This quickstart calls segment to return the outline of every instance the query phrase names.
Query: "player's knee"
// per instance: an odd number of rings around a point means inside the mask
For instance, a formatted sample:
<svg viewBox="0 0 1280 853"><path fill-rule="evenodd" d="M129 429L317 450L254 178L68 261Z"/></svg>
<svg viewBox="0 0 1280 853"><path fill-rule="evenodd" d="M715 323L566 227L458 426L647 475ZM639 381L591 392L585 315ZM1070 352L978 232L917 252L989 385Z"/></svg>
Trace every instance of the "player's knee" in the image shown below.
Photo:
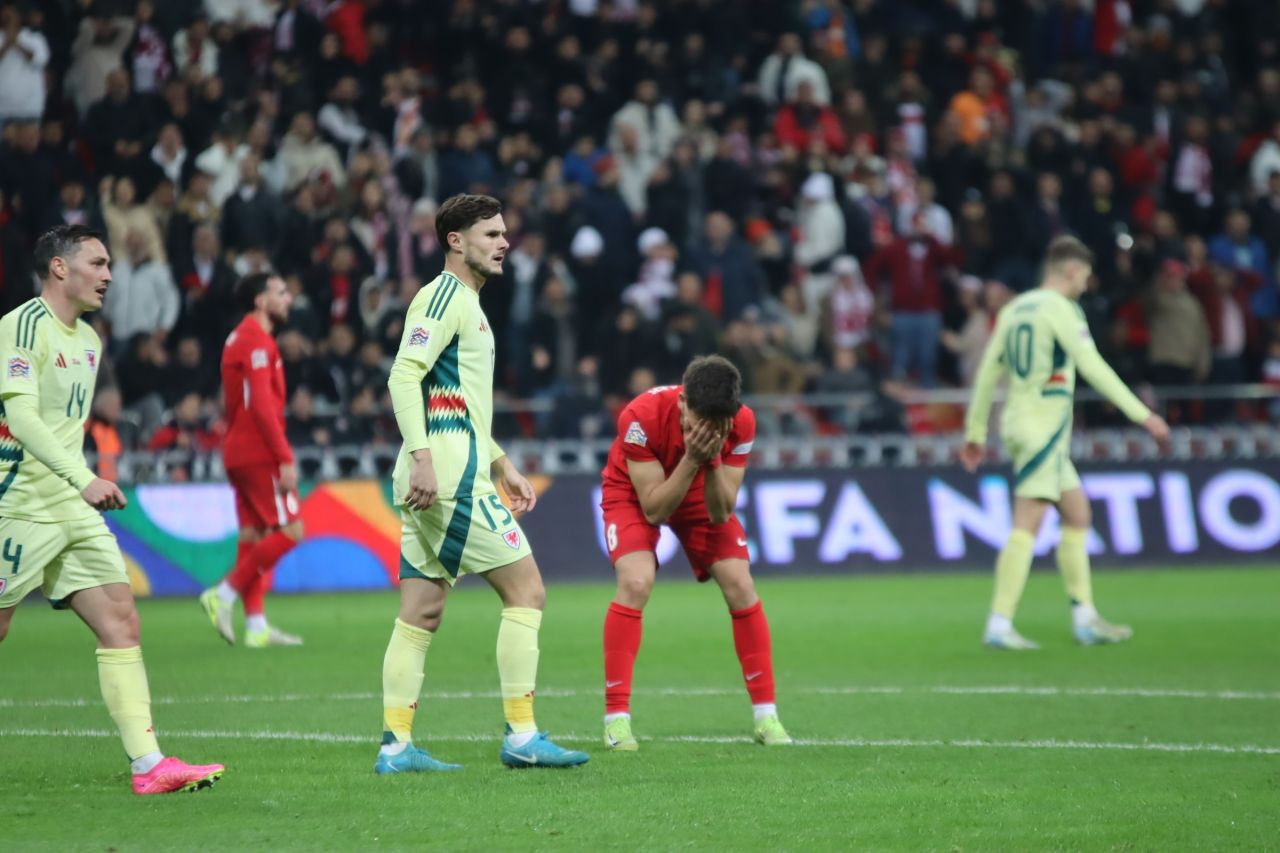
<svg viewBox="0 0 1280 853"><path fill-rule="evenodd" d="M653 585L653 577L635 576L626 577L620 576L618 580L618 594L619 602L625 606L635 609L642 609L650 597Z"/></svg>
<svg viewBox="0 0 1280 853"><path fill-rule="evenodd" d="M443 616L443 602L420 605L406 609L402 609L399 618L403 621L415 627L428 631L434 632L439 629Z"/></svg>
<svg viewBox="0 0 1280 853"><path fill-rule="evenodd" d="M301 541L304 537L304 528L303 523L301 520L292 522L288 525L281 529L283 533L296 542Z"/></svg>
<svg viewBox="0 0 1280 853"><path fill-rule="evenodd" d="M752 606L758 598L752 578L748 574L722 579L720 584L723 596L728 606L732 611Z"/></svg>
<svg viewBox="0 0 1280 853"><path fill-rule="evenodd" d="M0 619L0 642L3 642L7 636L9 629L9 620L5 619Z"/></svg>

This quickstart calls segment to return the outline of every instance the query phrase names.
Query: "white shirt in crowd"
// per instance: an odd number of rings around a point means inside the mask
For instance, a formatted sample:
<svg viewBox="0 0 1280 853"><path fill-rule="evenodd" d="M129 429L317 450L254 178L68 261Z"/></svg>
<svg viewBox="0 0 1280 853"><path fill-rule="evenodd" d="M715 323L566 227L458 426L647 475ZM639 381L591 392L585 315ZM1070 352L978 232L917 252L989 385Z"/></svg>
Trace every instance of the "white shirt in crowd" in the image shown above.
<svg viewBox="0 0 1280 853"><path fill-rule="evenodd" d="M126 340L139 333L150 334L161 330L170 331L176 322L180 306L180 297L167 264L149 259L136 266L123 258L113 265L113 280L104 301L103 313L111 326L113 339Z"/></svg>
<svg viewBox="0 0 1280 853"><path fill-rule="evenodd" d="M0 121L27 119L39 119L44 111L46 96L44 70L50 58L49 46L44 36L30 29L21 29L17 35L12 46L8 45L7 35L0 31L0 46L8 48L0 58Z"/></svg>

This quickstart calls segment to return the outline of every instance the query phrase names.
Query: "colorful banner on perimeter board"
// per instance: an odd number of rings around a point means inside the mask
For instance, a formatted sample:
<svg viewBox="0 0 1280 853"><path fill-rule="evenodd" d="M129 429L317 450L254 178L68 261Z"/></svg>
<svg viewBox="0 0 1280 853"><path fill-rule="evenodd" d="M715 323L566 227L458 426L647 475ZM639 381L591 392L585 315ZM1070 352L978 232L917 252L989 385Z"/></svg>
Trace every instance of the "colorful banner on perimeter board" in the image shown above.
<svg viewBox="0 0 1280 853"><path fill-rule="evenodd" d="M955 468L869 469L749 472L738 503L756 574L768 576L988 568L1010 524L1010 484L1007 470L972 477ZM1093 503L1094 524L1087 543L1098 567L1280 562L1280 460L1231 463L1081 465L1083 484ZM144 485L128 489L129 509L107 515L122 545L136 590L141 595L191 595L220 578L233 563L236 547L236 520L232 493L225 484ZM392 588L396 580L400 526L387 481L334 481L304 486L302 513L308 536L277 568L272 589L282 592ZM611 580L596 477L535 478L539 507L521 520L547 580ZM672 533L664 529L658 548L659 559L685 578L688 566ZM1056 538L1057 519L1051 512L1037 543L1037 554L1048 554Z"/></svg>

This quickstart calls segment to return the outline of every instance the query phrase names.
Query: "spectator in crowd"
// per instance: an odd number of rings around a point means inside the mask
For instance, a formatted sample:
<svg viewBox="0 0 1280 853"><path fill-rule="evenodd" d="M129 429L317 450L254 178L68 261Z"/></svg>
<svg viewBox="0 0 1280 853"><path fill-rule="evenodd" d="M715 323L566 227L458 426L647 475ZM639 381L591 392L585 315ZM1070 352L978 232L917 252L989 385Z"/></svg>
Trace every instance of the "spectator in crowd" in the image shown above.
<svg viewBox="0 0 1280 853"><path fill-rule="evenodd" d="M1268 195L1271 191L1270 187L1272 176L1280 171L1280 118L1271 125L1269 136L1258 147L1254 153L1250 162L1251 189L1254 196L1259 198Z"/></svg>
<svg viewBox="0 0 1280 853"><path fill-rule="evenodd" d="M831 95L826 73L820 65L804 56L801 36L795 32L788 32L779 37L775 51L768 56L761 66L758 81L760 94L766 104L776 107L795 99L804 83L811 87L813 102L823 106L831 104Z"/></svg>
<svg viewBox="0 0 1280 853"><path fill-rule="evenodd" d="M726 322L736 319L749 309L758 307L765 297L767 286L759 264L744 241L735 232L734 223L725 212L715 211L707 216L702 240L691 251L691 268L697 272L704 283L705 295L704 303L717 319Z"/></svg>
<svg viewBox="0 0 1280 853"><path fill-rule="evenodd" d="M234 193L226 199L222 213L221 232L223 246L233 252L239 253L255 246L274 247L278 241L280 213L278 201L264 183L261 175L259 157L250 152L240 162L240 181Z"/></svg>
<svg viewBox="0 0 1280 853"><path fill-rule="evenodd" d="M609 147L615 152L628 149L623 139L623 128L630 128L633 139L630 147L648 160L656 162L668 156L682 132L681 122L670 104L661 101L658 81L652 78L644 78L636 84L633 98L614 114L611 121Z"/></svg>
<svg viewBox="0 0 1280 853"><path fill-rule="evenodd" d="M814 310L831 288L830 266L835 257L844 251L846 231L844 216L835 197L835 184L831 176L825 173L813 173L801 185L799 210L797 218L799 237L794 250L794 262L802 269L805 304Z"/></svg>
<svg viewBox="0 0 1280 853"><path fill-rule="evenodd" d="M186 28L176 33L173 40L173 55L177 72L189 80L198 80L215 76L219 67L219 47L212 37L210 21L204 13L197 13Z"/></svg>
<svg viewBox="0 0 1280 853"><path fill-rule="evenodd" d="M150 150L144 144L152 132L150 112L142 102L141 98L133 93L128 72L121 68L115 68L107 74L105 96L92 104L85 119L85 124L95 161L105 174L127 176L136 182L145 179L147 159L142 152Z"/></svg>
<svg viewBox="0 0 1280 853"><path fill-rule="evenodd" d="M314 397L307 385L300 385L294 390L290 399L286 422L286 436L291 446L328 448L333 445L333 433L326 421L316 415Z"/></svg>
<svg viewBox="0 0 1280 853"><path fill-rule="evenodd" d="M123 405L119 389L111 385L97 387L95 391L90 416L86 424L85 451L95 455L96 461L94 468L96 474L104 479L118 480L120 475L119 462L123 453L137 444L136 431L124 417Z"/></svg>
<svg viewBox="0 0 1280 853"><path fill-rule="evenodd" d="M1227 215L1225 231L1212 239L1208 246L1209 258L1215 262L1241 273L1254 277L1257 283L1252 300L1254 310L1259 317L1270 318L1277 316L1278 310L1275 274L1265 246L1260 239L1252 234L1250 217L1243 209L1234 209Z"/></svg>
<svg viewBox="0 0 1280 853"><path fill-rule="evenodd" d="M114 180L110 178L104 179L100 187L100 197L104 198L103 217L106 224L109 247L113 253L120 254L127 252L127 237L131 234L137 234L143 242L146 256L162 264L167 261L167 254L157 221L147 206L138 202L135 183L130 177L121 177Z"/></svg>
<svg viewBox="0 0 1280 853"><path fill-rule="evenodd" d="M288 191L295 191L305 180L321 177L338 189L344 188L346 181L345 171L334 147L318 136L313 118L307 112L300 112L291 120L289 132L282 139L279 155L285 167L286 178L285 186Z"/></svg>
<svg viewBox="0 0 1280 853"><path fill-rule="evenodd" d="M106 94L109 72L122 67L124 52L132 40L135 22L126 16L109 17L106 4L92 4L88 15L81 19L76 38L70 50L73 60L66 77L66 90L74 99L80 114L85 115L91 106Z"/></svg>
<svg viewBox="0 0 1280 853"><path fill-rule="evenodd" d="M180 298L168 265L164 261L153 256L148 236L137 230L129 230L125 236L123 258L117 257L114 265L113 280L108 289L102 311L111 326L113 337L125 340L139 334L154 335L160 342L172 330L177 320L180 306Z"/></svg>
<svg viewBox="0 0 1280 853"><path fill-rule="evenodd" d="M954 251L942 246L925 232L923 218L917 213L912 232L879 251L869 260L866 275L872 286L878 289L883 277L888 279L888 303L891 310L891 379L904 382L913 373L922 388L934 387L944 298L944 270L958 261Z"/></svg>
<svg viewBox="0 0 1280 853"><path fill-rule="evenodd" d="M817 101L812 82L801 81L794 98L787 101L778 112L774 127L774 133L780 145L793 150L792 156L806 155L815 150L815 146L822 146L817 150L838 154L843 154L847 146L847 138L835 112L828 106Z"/></svg>
<svg viewBox="0 0 1280 853"><path fill-rule="evenodd" d="M12 121L38 121L43 114L46 96L44 70L50 59L49 45L41 33L22 26L21 16L15 3L6 1L0 8L0 130Z"/></svg>
<svg viewBox="0 0 1280 853"><path fill-rule="evenodd" d="M359 84L356 76L348 75L339 79L331 91L327 102L321 108L317 116L317 123L322 131L341 149L348 159L353 152L364 144L369 134L356 107L359 97Z"/></svg>
<svg viewBox="0 0 1280 853"><path fill-rule="evenodd" d="M1149 311L1150 341L1148 359L1150 381L1157 385L1183 386L1201 382L1208 378L1212 356L1210 331L1202 308L1187 286L1187 272L1185 264L1176 260L1167 260L1161 265L1150 300Z"/></svg>
<svg viewBox="0 0 1280 853"><path fill-rule="evenodd" d="M834 285L823 304L821 333L826 347L831 352L843 348L861 349L870 344L876 303L875 296L868 287L857 259L845 254L831 263Z"/></svg>
<svg viewBox="0 0 1280 853"><path fill-rule="evenodd" d="M1248 355L1258 356L1260 328L1251 303L1251 291L1256 288L1257 280L1220 264L1211 264L1206 267L1202 266L1191 275L1188 282L1201 305L1208 326L1212 353L1212 365L1208 377L1211 382L1222 384L1242 383L1252 379Z"/></svg>

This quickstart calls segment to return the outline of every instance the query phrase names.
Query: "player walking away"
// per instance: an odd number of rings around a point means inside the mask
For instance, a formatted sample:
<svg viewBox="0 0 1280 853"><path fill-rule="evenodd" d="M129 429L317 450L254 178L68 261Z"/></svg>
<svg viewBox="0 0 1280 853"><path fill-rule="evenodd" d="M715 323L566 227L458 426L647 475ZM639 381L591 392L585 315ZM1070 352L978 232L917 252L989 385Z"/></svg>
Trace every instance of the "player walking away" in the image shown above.
<svg viewBox="0 0 1280 853"><path fill-rule="evenodd" d="M61 225L40 236L35 251L35 267L42 279L42 293L0 318L0 346L5 364L0 379L0 638L5 638L17 604L38 586L55 609L72 609L97 636L98 674L104 701L119 730L131 764L133 789L140 794L192 791L211 786L225 771L221 764L195 766L161 753L152 725L149 688L139 642L139 622L122 555L100 512L125 507L125 497L114 483L96 477L86 465L82 447L102 350L99 338L80 315L101 309L111 278L108 254L100 235L81 225Z"/></svg>
<svg viewBox="0 0 1280 853"><path fill-rule="evenodd" d="M303 537L303 526L299 516L298 471L285 434L284 415L286 392L283 364L271 332L287 319L291 296L282 278L273 274L253 273L237 282L234 297L246 316L226 340L221 366L228 426L222 450L227 477L234 490L240 528L236 564L228 576L215 587L204 590L198 599L219 635L230 644L236 643L231 619L237 596L244 601L246 647L299 646L304 640L268 624L263 602L276 565Z"/></svg>
<svg viewBox="0 0 1280 853"><path fill-rule="evenodd" d="M480 573L503 601L496 656L507 728L499 759L509 767L567 767L587 762L587 753L563 749L538 731L534 721L533 700L539 654L538 638L546 592L523 530L496 493L495 482L502 483L516 513L533 510L536 493L491 437L494 337L479 300L479 292L489 278L499 274L508 245L500 202L487 196L458 195L446 200L437 213L437 236L447 252L444 272L420 291L408 308L401 343L388 382L403 443L394 472L394 495L401 512L400 608L383 662L384 737L374 770L378 773L459 769L460 765L442 763L412 743L411 732L423 680L426 652L440 623L448 593L460 574Z"/></svg>
<svg viewBox="0 0 1280 853"><path fill-rule="evenodd" d="M716 579L731 614L734 642L754 711L756 740L769 746L792 743L777 715L769 626L750 574L746 535L734 511L755 435L755 413L740 402L741 376L733 364L718 356L696 358L686 369L681 386L658 387L634 399L619 415L618 428L603 474L602 505L608 550L617 574L617 593L607 612L604 625L605 745L618 751L639 749L631 730L630 701L634 663L641 643L643 609L650 596L658 568L655 550L664 522L677 534L699 582Z"/></svg>
<svg viewBox="0 0 1280 853"><path fill-rule="evenodd" d="M1090 506L1068 454L1072 429L1074 388L1077 371L1132 421L1140 424L1159 442L1167 440L1169 428L1163 419L1149 411L1100 357L1078 303L1092 273L1093 254L1083 243L1072 237L1058 237L1048 245L1043 285L1014 299L1001 311L979 369L968 414L962 460L968 471L974 471L984 458L988 419L993 389L1002 374L1009 377L1008 396L1001 422L1001 435L1013 459L1015 500L1012 531L996 562L995 594L983 641L991 647L1024 650L1039 648L1013 628L1012 621L1030 569L1034 540L1049 505L1057 506L1062 520L1056 559L1071 603L1074 635L1082 645L1123 642L1133 636L1129 626L1112 624L1100 617L1093 603L1086 538L1091 522Z"/></svg>

